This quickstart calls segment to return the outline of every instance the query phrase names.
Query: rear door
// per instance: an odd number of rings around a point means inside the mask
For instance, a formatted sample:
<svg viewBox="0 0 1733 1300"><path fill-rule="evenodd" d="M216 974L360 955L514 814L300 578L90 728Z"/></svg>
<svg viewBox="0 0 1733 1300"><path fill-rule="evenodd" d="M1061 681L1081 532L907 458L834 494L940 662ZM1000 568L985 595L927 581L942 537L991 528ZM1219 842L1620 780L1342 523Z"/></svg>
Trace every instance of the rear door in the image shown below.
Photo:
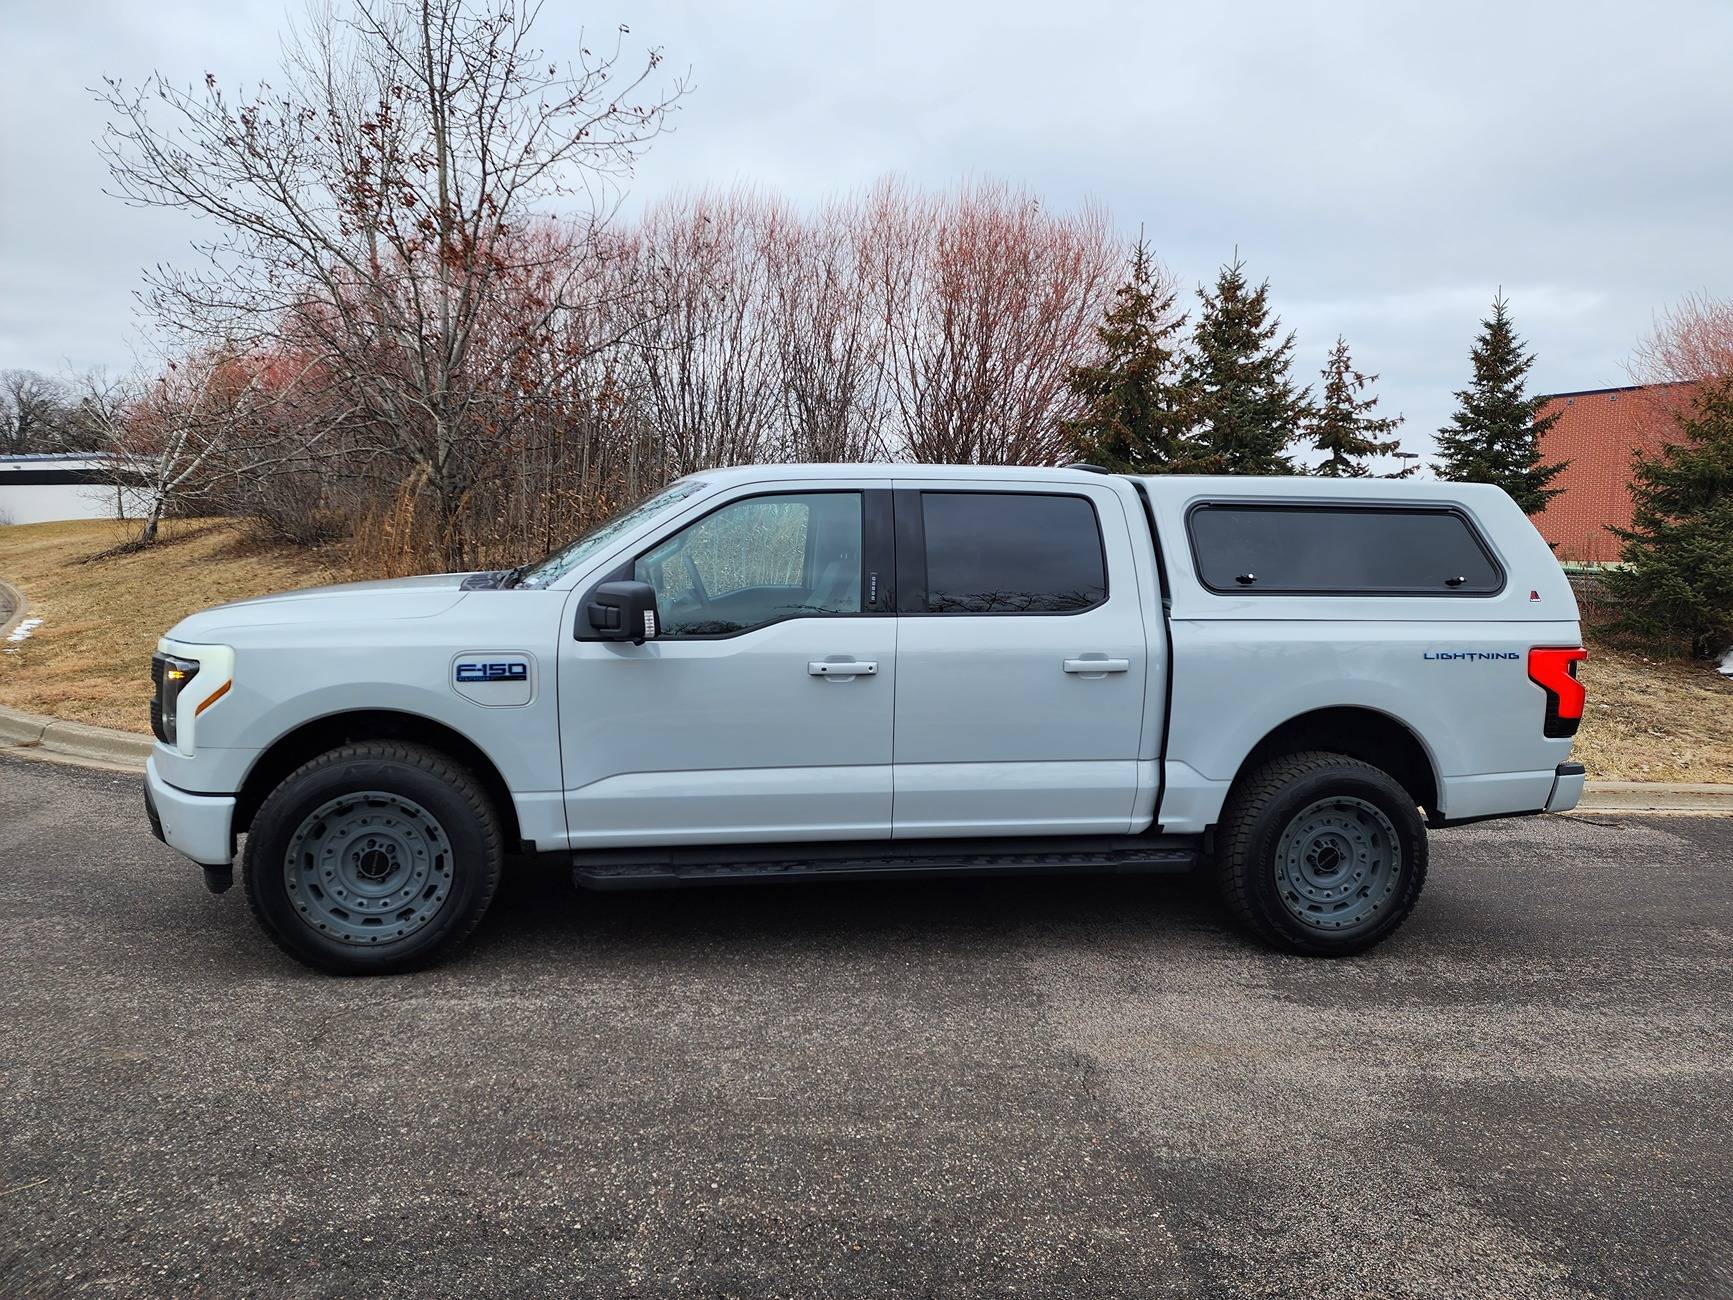
<svg viewBox="0 0 1733 1300"><path fill-rule="evenodd" d="M894 748L894 834L900 838L973 834L1120 833L1130 829L1138 792L1151 654L1125 503L1113 488L1038 481L1018 484L961 480L898 480L895 496L899 625Z"/></svg>

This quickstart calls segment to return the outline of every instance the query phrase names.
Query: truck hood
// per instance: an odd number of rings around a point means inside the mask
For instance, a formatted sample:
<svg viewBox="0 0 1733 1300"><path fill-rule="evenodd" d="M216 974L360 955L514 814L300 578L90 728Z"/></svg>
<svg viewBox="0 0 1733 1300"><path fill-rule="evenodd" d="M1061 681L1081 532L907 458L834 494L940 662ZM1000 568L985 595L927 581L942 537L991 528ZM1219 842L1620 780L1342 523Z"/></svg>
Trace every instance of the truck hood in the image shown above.
<svg viewBox="0 0 1733 1300"><path fill-rule="evenodd" d="M182 619L167 634L170 639L192 643L220 639L219 633L243 627L346 622L364 623L430 617L441 614L463 599L462 583L470 574L450 573L312 587L215 606Z"/></svg>

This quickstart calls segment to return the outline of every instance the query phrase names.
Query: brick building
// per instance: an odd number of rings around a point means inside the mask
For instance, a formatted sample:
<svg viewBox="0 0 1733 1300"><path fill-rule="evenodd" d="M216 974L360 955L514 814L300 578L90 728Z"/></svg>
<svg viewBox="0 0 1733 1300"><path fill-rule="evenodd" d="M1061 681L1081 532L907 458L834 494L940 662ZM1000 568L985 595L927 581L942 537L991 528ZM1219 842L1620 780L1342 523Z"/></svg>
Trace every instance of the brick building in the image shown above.
<svg viewBox="0 0 1733 1300"><path fill-rule="evenodd" d="M1551 485L1563 489L1533 521L1561 560L1591 563L1615 562L1619 559L1620 542L1611 529L1631 525L1632 503L1629 490L1632 458L1638 451L1652 452L1675 436L1674 414L1691 396L1693 384L1663 384L1598 389L1547 395L1542 415L1558 412L1561 418L1540 441L1541 463L1570 462Z"/></svg>

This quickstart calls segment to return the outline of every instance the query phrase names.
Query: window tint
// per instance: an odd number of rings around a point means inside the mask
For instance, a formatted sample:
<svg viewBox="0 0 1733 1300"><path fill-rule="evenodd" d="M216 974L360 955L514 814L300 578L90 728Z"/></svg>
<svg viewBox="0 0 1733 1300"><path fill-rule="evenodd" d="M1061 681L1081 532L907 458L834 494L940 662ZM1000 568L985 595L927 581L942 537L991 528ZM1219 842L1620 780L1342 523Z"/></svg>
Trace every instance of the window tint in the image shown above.
<svg viewBox="0 0 1733 1300"><path fill-rule="evenodd" d="M1106 600L1106 581L1101 537L1093 505L1083 497L1023 493L922 493L926 552L926 611L936 613L1063 613L1087 609Z"/></svg>
<svg viewBox="0 0 1733 1300"><path fill-rule="evenodd" d="M1207 587L1224 592L1277 593L1329 593L1490 594L1502 588L1502 574L1463 516L1448 509L1421 509L1210 505L1194 509L1188 518L1199 575Z"/></svg>
<svg viewBox="0 0 1733 1300"><path fill-rule="evenodd" d="M795 615L861 613L862 500L859 493L812 493L753 497L730 503L668 538L634 562L634 577L655 588L663 637L732 635Z"/></svg>

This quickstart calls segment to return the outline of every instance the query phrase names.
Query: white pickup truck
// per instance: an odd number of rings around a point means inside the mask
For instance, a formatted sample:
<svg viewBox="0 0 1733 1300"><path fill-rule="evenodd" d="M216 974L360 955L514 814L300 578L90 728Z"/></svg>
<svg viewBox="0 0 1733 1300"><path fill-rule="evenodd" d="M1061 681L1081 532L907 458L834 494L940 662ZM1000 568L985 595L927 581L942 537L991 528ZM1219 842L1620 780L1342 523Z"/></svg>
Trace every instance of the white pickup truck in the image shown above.
<svg viewBox="0 0 1733 1300"><path fill-rule="evenodd" d="M1421 894L1430 826L1573 808L1585 779L1568 755L1583 706L1577 604L1550 550L1508 496L1491 486L1364 480L1112 476L1083 469L785 465L719 470L686 477L543 561L504 573L450 574L313 589L217 607L184 619L160 643L146 802L156 832L225 890L243 833L245 893L268 935L297 958L331 971L380 972L425 963L464 940L490 905L507 853L560 855L583 887L618 888L772 879L1211 868L1232 914L1261 939L1308 955L1357 953L1393 933Z"/></svg>

